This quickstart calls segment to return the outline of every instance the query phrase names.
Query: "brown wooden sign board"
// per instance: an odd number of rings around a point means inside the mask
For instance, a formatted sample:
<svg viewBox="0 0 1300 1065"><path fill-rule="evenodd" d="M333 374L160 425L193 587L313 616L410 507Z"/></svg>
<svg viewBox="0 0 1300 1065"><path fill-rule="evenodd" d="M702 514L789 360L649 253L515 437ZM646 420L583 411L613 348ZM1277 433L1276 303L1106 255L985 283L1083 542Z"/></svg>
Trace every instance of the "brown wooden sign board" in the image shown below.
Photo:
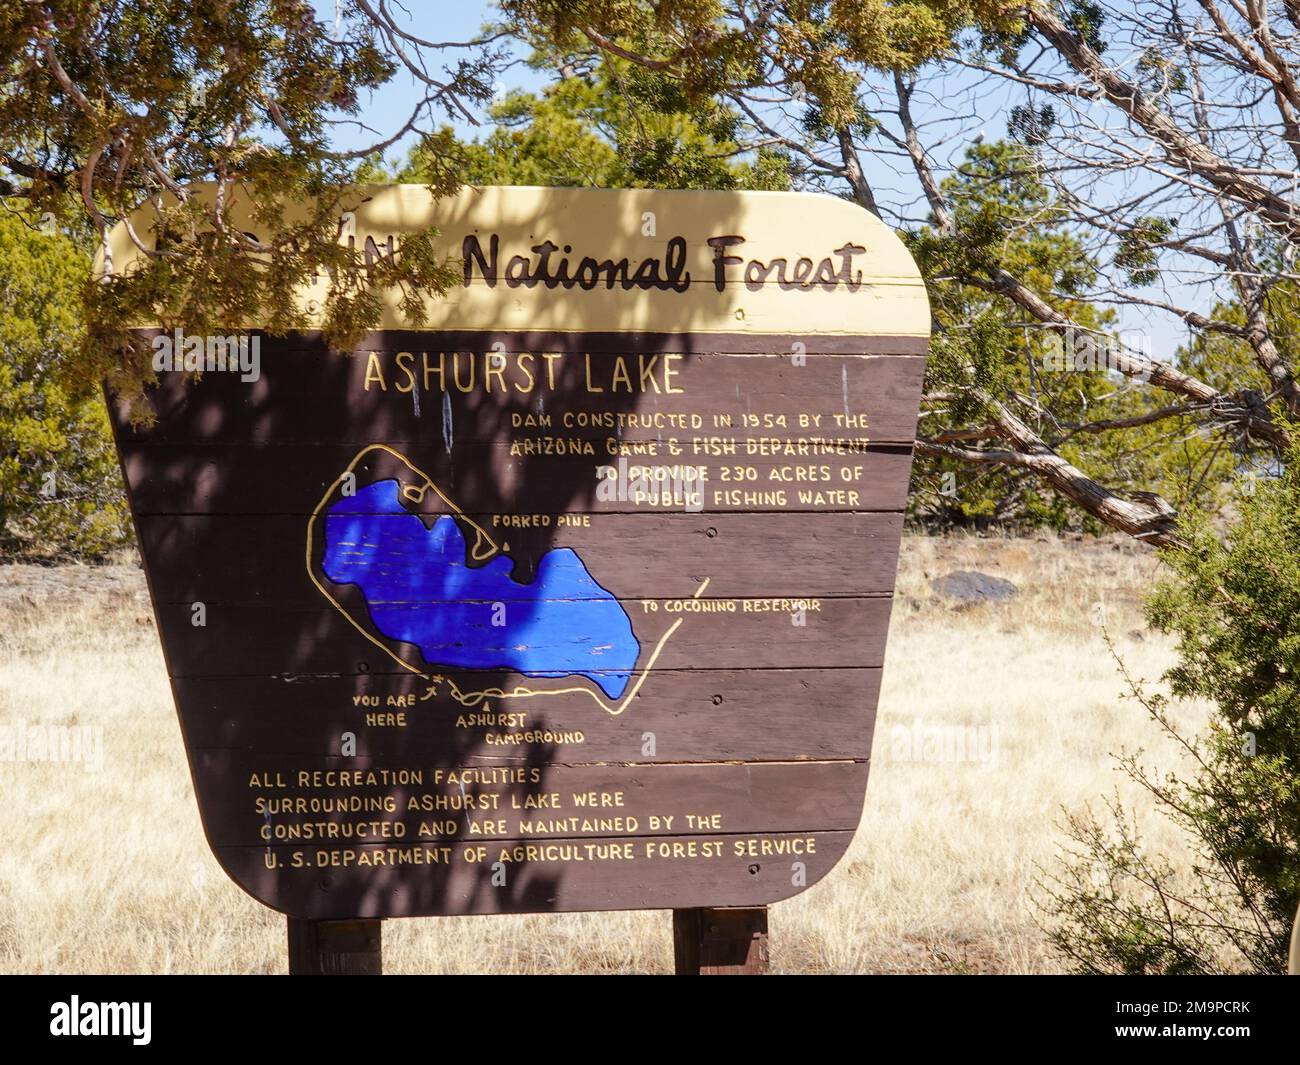
<svg viewBox="0 0 1300 1065"><path fill-rule="evenodd" d="M349 354L331 354L313 332L275 338L249 327L244 371L164 362L152 396L157 422L137 429L115 408L115 429L204 827L216 857L237 884L266 905L301 919L767 905L818 881L846 851L862 809L928 332L925 289L900 241L874 217L840 200L797 194L477 189L434 203L422 187L367 189L346 235L373 256L391 253L406 232L436 224L449 256L464 260L464 285L430 304L427 327L409 331L393 300L383 327ZM187 336L153 331L156 352L196 355ZM120 234L114 261L128 262L134 249Z"/></svg>

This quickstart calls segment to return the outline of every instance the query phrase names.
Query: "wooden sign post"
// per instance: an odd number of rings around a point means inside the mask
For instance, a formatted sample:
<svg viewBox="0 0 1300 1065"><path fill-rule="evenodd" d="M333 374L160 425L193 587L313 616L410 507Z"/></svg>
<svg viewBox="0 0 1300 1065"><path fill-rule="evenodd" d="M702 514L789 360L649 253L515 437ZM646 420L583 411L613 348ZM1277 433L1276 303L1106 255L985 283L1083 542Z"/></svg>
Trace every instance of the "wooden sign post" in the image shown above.
<svg viewBox="0 0 1300 1065"><path fill-rule="evenodd" d="M235 322L224 339L151 331L159 369L153 425L135 428L118 407L114 426L205 831L218 862L249 895L289 916L294 971L378 971L379 920L388 917L673 908L679 971L761 970L766 954L766 905L814 885L846 851L862 809L929 327L925 287L899 239L873 216L841 200L800 194L475 188L436 203L421 186L390 186L360 193L347 238L372 262L432 223L449 257L463 264L463 285L428 305L428 325L409 330L392 293L383 327L348 354L330 353L316 333L274 337ZM129 264L135 247L119 233L114 262Z"/></svg>

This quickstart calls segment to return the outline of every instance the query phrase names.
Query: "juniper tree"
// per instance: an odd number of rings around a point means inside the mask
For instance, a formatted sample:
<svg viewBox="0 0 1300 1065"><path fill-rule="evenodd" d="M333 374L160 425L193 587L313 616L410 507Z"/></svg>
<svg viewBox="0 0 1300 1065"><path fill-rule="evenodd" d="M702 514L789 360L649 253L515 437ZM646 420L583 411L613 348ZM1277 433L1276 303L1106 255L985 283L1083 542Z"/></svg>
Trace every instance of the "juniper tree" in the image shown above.
<svg viewBox="0 0 1300 1065"><path fill-rule="evenodd" d="M141 321L182 322L190 334L221 332L233 322L258 322L276 331L317 325L339 344L358 337L378 320L378 288L399 284L417 291L441 292L455 272L434 253L429 234L412 234L397 253L363 274L356 269L355 251L339 239L342 216L357 195L351 188L377 153L404 137L428 132L452 116L469 116L489 96L503 53L492 32L468 42L430 42L411 33L383 0L341 0L336 20L326 20L305 0L55 0L7 4L0 11L0 61L6 76L0 95L0 194L24 201L27 215L66 224L87 220L103 257L101 275L84 288L88 342L78 361L77 374L107 377L130 394L150 372L142 352L133 349L124 326ZM340 128L371 130L368 96L400 73L421 89L410 112L373 131L374 142L346 151L337 148ZM129 230L139 254L130 272L113 262L106 234L143 205L146 219ZM318 274L330 279L318 317L310 318L294 296L304 281ZM428 175L435 193L456 188L458 175L450 164ZM240 203L252 206L252 224L237 224ZM408 309L418 319L418 299Z"/></svg>

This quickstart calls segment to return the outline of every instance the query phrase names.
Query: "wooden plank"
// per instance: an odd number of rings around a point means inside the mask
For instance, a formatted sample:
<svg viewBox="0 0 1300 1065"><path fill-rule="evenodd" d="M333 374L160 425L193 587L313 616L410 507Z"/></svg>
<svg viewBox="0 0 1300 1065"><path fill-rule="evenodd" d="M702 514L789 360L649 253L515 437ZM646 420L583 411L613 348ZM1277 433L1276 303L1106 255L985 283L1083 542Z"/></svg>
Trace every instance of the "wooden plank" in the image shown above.
<svg viewBox="0 0 1300 1065"><path fill-rule="evenodd" d="M817 882L848 847L862 807L929 323L924 285L896 234L849 204L784 195L474 189L435 202L420 188L364 191L342 234L369 260L396 252L405 236L435 224L448 252L466 257L462 283L428 305L430 329L411 330L394 291L380 292L383 327L345 355L327 354L320 333L256 334L257 372L210 369L199 379L160 364L153 424L131 424L115 404L114 426L205 830L221 864L252 896L302 921L619 908L763 907ZM694 970L761 965L761 926L731 913L693 935ZM298 928L304 964L323 965L315 925ZM185 336L145 333L141 338L162 353ZM295 294L311 317L324 280Z"/></svg>
<svg viewBox="0 0 1300 1065"><path fill-rule="evenodd" d="M847 454L724 456L695 455L615 456L604 454L511 454L511 444L454 443L450 451L433 439L412 459L465 513L520 514L668 512L736 512L903 511L906 496L912 451L893 445L873 445ZM200 444L165 449L127 442L120 446L125 477L137 514L310 514L358 458L359 450L349 445L270 444L248 447ZM361 485L393 474L371 454L356 467ZM629 482L638 478L662 489L651 498L637 499ZM602 497L600 467L615 471L614 497ZM625 490L616 489L621 462ZM693 471L703 469L702 481Z"/></svg>
<svg viewBox="0 0 1300 1065"><path fill-rule="evenodd" d="M655 669L754 669L756 648L762 648L762 664L771 669L859 667L881 666L891 601L884 596L801 599L730 599L622 600L620 604L633 622L643 654L661 647ZM423 673L435 672L439 664L455 668L434 649L425 650L393 640L373 640L348 618L359 618L365 602L359 596L355 613L268 604L233 603L207 608L203 627L193 625L194 610L186 605L156 605L172 677L283 674L365 673L391 669L397 656ZM488 609L474 627L486 643L510 639L511 630L492 627ZM536 648L538 673L561 667L552 663L550 637L543 633ZM484 688L508 686L516 670L481 670ZM532 684L540 689L558 685L540 678ZM451 632L437 646L450 653Z"/></svg>
<svg viewBox="0 0 1300 1065"><path fill-rule="evenodd" d="M766 907L737 908L731 907L673 910L673 929L675 973L679 975L765 975L768 971L768 915Z"/></svg>
<svg viewBox="0 0 1300 1065"><path fill-rule="evenodd" d="M494 335L382 334L351 353L329 353L323 342L258 335L262 363L276 370L254 385L230 373L208 373L196 381L168 373L150 396L158 420L148 426L121 425L121 439L134 443L185 444L195 441L248 444L320 442L323 423L334 425L333 442L364 444L381 439L397 445L443 441L492 441L507 427L518 435L637 441L706 436L744 441L780 435L867 437L877 443L911 443L917 412L901 400L918 390L925 363L922 356L849 357L808 354L806 340L772 336L770 357L691 353L638 355L622 335L614 352L587 355L587 348L555 357L575 342L572 335L549 336L550 346L518 348L518 337ZM588 386L619 380L640 388L643 373L654 388L666 388L665 372L671 372L672 393L651 391L645 397L626 391L591 392ZM338 395L349 396L346 419L334 404ZM789 349L797 343L805 357L796 362ZM847 413L852 415L852 425L836 424Z"/></svg>
<svg viewBox="0 0 1300 1065"><path fill-rule="evenodd" d="M347 920L325 921L301 920L291 917L287 921L289 975L382 975L382 922L378 920Z"/></svg>
<svg viewBox="0 0 1300 1065"><path fill-rule="evenodd" d="M706 834L643 840L611 839L544 840L526 843L370 844L348 847L271 846L216 848L214 852L225 870L244 890L273 908L306 919L401 917L425 914L492 914L765 905L793 896L826 875L852 843L852 831L746 835Z"/></svg>
<svg viewBox="0 0 1300 1065"><path fill-rule="evenodd" d="M462 764L535 764L548 759L568 764L740 761L865 760L870 754L880 669L657 670L624 714L612 716L582 699L498 700L474 711L459 704L443 689L429 697L429 682L408 673L347 676L269 676L178 678L172 683L189 749L230 748L267 754L340 753L343 736L352 735L358 756L393 759L419 751L423 757L454 757ZM477 679L472 674L450 673L459 688L471 691Z"/></svg>
<svg viewBox="0 0 1300 1065"><path fill-rule="evenodd" d="M509 515L472 514L467 517L507 545L516 581L529 582L544 554L562 546L582 557L611 560L598 574L601 585L618 597L692 596L707 575L708 593L714 597L860 595L889 593L893 587L903 516L894 513L746 514L640 514L542 515L517 528ZM319 604L321 595L304 564L305 521L301 516L145 515L138 523L142 551L159 560L152 570L153 595L165 604L273 602L282 606ZM375 527L397 522L396 517L375 522Z"/></svg>
<svg viewBox="0 0 1300 1065"><path fill-rule="evenodd" d="M519 329L641 332L669 328L697 333L894 334L928 337L931 318L923 280L900 238L877 217L844 200L793 193L731 193L469 187L452 196L435 198L422 186L389 186L357 191L345 240L363 254L369 240L374 255L397 249L403 236L437 228L436 253L456 259L473 258L470 236L486 256L497 238L496 284L476 283L489 272L478 267L463 274L466 282L440 294L423 294L425 322L430 329ZM629 286L609 288L592 274L581 284L582 260L625 262ZM380 291L384 328L407 328L411 322L400 291ZM141 253L122 225L110 237L115 268L126 271ZM232 189L226 196L233 223L258 233L253 206ZM326 277L295 294L307 311L327 293ZM147 203L135 212L136 232L151 240L153 212ZM550 245L551 270L542 267L542 242ZM641 267L654 268L641 282L631 275ZM199 201L211 193L199 187L189 193ZM779 260L787 269L783 275L769 271ZM833 284L836 270L851 284ZM786 276L788 285L760 283Z"/></svg>
<svg viewBox="0 0 1300 1065"><path fill-rule="evenodd" d="M727 835L805 831L853 831L860 820L867 770L865 762L734 763L724 764L465 766L454 751L397 760L356 757L279 755L271 769L263 752L198 750L193 764L207 838L216 847L281 845L337 847L382 842L394 845L441 842L488 843L552 839L675 837L708 831Z"/></svg>

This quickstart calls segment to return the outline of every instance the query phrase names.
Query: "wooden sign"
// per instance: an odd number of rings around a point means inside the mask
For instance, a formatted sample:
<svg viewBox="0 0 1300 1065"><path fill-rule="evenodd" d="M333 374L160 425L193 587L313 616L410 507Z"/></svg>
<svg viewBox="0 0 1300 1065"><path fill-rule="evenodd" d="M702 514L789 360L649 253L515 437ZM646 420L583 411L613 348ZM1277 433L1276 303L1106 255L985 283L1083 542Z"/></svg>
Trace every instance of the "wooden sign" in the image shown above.
<svg viewBox="0 0 1300 1065"><path fill-rule="evenodd" d="M393 293L382 328L348 354L331 354L314 333L278 338L232 323L227 339L150 331L159 373L153 426L134 429L118 408L114 425L204 827L217 859L239 885L267 906L307 919L761 905L793 895L825 875L847 848L862 808L929 327L925 288L899 239L873 216L841 200L798 194L480 188L434 203L421 186L370 188L345 230L371 261L399 248L404 234L436 224L448 257L463 263L463 284L428 305L428 325L408 330ZM129 262L134 247L119 233L114 261Z"/></svg>

